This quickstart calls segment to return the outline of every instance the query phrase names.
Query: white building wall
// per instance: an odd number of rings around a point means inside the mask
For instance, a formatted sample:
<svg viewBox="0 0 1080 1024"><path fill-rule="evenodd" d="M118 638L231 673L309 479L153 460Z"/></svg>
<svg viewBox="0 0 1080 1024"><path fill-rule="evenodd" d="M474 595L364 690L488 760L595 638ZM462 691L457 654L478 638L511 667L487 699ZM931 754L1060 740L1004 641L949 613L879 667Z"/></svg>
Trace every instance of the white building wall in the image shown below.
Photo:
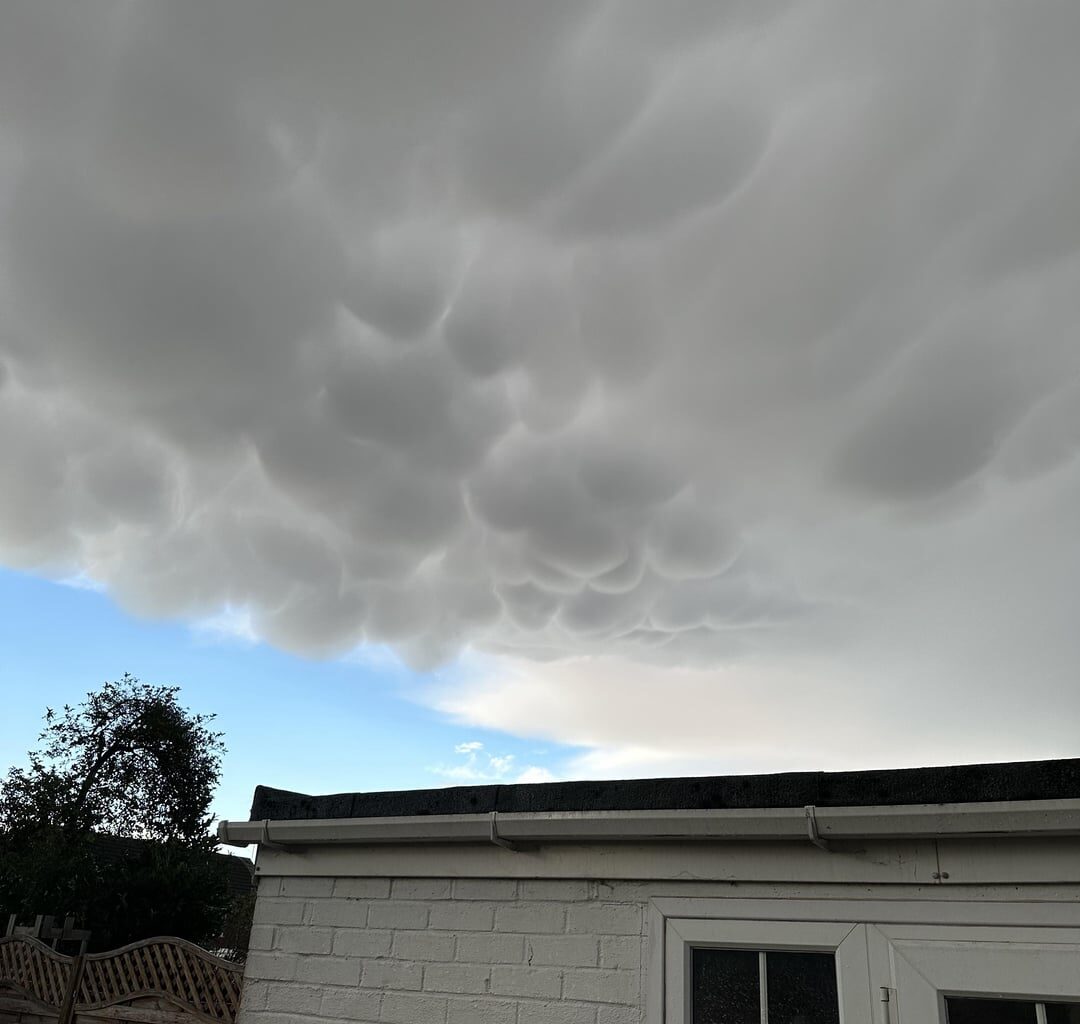
<svg viewBox="0 0 1080 1024"><path fill-rule="evenodd" d="M647 943L657 924L653 899L763 900L783 904L793 900L993 904L1016 900L1034 905L1033 923L1043 924L1050 908L1080 904L1080 838L853 843L825 852L807 843L555 845L513 853L491 845L323 847L260 850L257 867L259 887L240 1024L346 1024L642 1024L648 1011L656 1021L657 969ZM880 911L866 921L894 919L895 914Z"/></svg>
<svg viewBox="0 0 1080 1024"><path fill-rule="evenodd" d="M262 877L247 968L247 986L239 1024L284 1024L288 1022L392 1022L396 1024L637 1024L643 1019L644 893L640 885L571 880L297 877Z"/></svg>

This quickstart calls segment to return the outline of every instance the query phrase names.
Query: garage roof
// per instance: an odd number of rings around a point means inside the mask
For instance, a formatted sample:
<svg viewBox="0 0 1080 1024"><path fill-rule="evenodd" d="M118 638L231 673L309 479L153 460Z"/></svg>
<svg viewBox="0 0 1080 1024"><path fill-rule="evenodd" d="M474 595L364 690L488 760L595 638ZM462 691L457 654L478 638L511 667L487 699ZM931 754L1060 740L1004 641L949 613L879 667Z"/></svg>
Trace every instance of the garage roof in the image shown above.
<svg viewBox="0 0 1080 1024"><path fill-rule="evenodd" d="M314 796L261 786L255 790L251 821L394 817L491 813L502 814L649 810L696 810L821 807L859 807L1072 799L1080 797L1080 759L1068 759L868 771L822 772L472 786L385 792L358 792Z"/></svg>

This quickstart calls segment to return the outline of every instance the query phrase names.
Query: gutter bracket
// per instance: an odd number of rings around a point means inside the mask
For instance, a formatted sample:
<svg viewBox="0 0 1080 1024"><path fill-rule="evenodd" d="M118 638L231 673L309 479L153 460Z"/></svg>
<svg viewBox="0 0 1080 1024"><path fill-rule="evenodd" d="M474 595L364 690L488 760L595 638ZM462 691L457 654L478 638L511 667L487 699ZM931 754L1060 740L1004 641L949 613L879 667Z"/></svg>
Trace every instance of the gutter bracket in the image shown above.
<svg viewBox="0 0 1080 1024"><path fill-rule="evenodd" d="M490 842L509 851L516 852L520 849L518 845L511 841L499 835L497 821L497 811L491 811L489 816L490 828Z"/></svg>
<svg viewBox="0 0 1080 1024"><path fill-rule="evenodd" d="M832 852L832 847L829 841L823 838L819 832L816 816L816 809L814 805L806 805L804 808L806 818L808 837L811 843L820 849L827 852Z"/></svg>
<svg viewBox="0 0 1080 1024"><path fill-rule="evenodd" d="M257 841L259 847L274 850L283 850L286 848L284 844L271 840L269 836L269 819L263 819L261 823L261 838Z"/></svg>

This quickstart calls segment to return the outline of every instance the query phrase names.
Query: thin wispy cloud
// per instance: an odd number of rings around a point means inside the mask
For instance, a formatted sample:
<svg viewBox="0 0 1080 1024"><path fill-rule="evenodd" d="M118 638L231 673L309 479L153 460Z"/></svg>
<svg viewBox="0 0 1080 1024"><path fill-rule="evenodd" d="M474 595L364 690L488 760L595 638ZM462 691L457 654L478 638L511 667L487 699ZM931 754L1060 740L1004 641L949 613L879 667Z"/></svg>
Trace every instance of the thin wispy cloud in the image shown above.
<svg viewBox="0 0 1080 1024"><path fill-rule="evenodd" d="M77 590L83 590L98 593L103 593L106 588L99 582L85 572L80 572L75 574L59 578L54 581L62 586Z"/></svg>
<svg viewBox="0 0 1080 1024"><path fill-rule="evenodd" d="M217 613L195 621L191 626L194 636L203 642L238 643L249 645L257 643L259 638L253 624L251 613L248 609L227 606Z"/></svg>
<svg viewBox="0 0 1080 1024"><path fill-rule="evenodd" d="M1080 7L1069 2L697 0L404 0L386 5L250 0L226 3L15 0L0 12L0 562L54 576L87 574L136 613L219 625L243 608L250 636L311 657L375 651L425 668L476 656L485 667L425 697L464 723L587 746L613 764L633 749L639 767L787 759L802 765L870 756L864 729L886 721L896 750L924 760L1022 750L1073 753L1080 643L1073 620L1080 574L1080 218L1074 192L1080 165Z"/></svg>
<svg viewBox="0 0 1080 1024"><path fill-rule="evenodd" d="M454 752L463 758L455 763L434 765L427 768L430 773L445 780L450 784L532 782L554 781L556 777L548 768L535 765L519 766L515 754L493 754L484 752L484 743L477 741L469 741L455 745Z"/></svg>

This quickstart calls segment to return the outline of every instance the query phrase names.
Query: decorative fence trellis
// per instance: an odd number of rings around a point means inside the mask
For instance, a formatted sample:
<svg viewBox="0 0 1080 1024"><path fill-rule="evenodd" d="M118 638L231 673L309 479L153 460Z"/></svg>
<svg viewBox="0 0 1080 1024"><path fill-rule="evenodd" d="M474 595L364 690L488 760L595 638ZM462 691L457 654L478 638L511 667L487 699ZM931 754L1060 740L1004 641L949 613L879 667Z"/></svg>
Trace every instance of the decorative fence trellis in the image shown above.
<svg viewBox="0 0 1080 1024"><path fill-rule="evenodd" d="M71 957L59 954L37 939L25 937L0 938L0 994L5 987L25 998L28 1011L55 1016L59 1024L72 1024L80 1014L104 1010L103 1016L119 1017L118 1012L105 1010L140 999L158 999L182 1011L184 1019L212 1024L234 1024L240 1004L243 968L217 957L183 939L171 937L150 938L109 952ZM153 1020L155 1014L135 1009L132 1020ZM177 1019L174 1013L157 1019Z"/></svg>
<svg viewBox="0 0 1080 1024"><path fill-rule="evenodd" d="M74 916L67 916L61 924L55 916L37 915L32 925L19 926L17 914L11 914L8 920L6 937L30 937L39 939L55 951L62 945L78 944L80 954L85 953L92 933L88 930L74 928Z"/></svg>

